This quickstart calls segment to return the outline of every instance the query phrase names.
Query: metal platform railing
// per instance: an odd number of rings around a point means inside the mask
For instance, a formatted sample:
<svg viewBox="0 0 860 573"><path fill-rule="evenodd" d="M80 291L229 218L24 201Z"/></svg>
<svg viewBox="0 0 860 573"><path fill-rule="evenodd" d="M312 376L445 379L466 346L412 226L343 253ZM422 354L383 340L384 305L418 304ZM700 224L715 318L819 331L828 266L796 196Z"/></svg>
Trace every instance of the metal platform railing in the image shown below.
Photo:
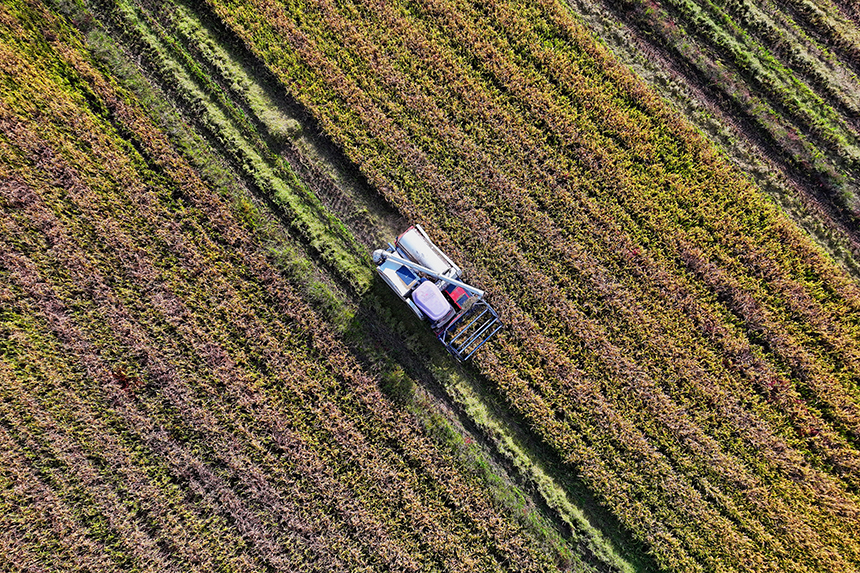
<svg viewBox="0 0 860 573"><path fill-rule="evenodd" d="M439 340L444 344L451 354L460 361L466 361L493 336L502 328L503 324L495 310L485 301L482 299L475 302L469 310L464 312L454 320L442 331L438 335Z"/></svg>

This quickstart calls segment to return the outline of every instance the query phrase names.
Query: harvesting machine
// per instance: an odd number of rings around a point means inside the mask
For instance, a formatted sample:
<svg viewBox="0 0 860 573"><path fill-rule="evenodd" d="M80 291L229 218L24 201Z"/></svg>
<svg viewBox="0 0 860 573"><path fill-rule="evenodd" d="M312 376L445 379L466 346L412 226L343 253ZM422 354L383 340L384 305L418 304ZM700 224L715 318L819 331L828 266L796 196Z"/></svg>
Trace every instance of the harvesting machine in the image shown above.
<svg viewBox="0 0 860 573"><path fill-rule="evenodd" d="M462 270L431 241L420 225L414 225L398 236L394 244L389 244L387 249L378 249L373 254L373 260L381 277L413 311L419 318L429 323L436 336L454 357L461 362L467 360L503 327L496 311L485 300L483 291L461 281Z"/></svg>

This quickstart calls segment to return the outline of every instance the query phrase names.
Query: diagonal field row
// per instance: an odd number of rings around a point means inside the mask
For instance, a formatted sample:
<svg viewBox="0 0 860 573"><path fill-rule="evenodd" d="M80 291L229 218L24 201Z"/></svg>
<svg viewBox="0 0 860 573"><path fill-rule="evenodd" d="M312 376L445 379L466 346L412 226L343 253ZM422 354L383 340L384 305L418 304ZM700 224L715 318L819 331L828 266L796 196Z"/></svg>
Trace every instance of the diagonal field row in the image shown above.
<svg viewBox="0 0 860 573"><path fill-rule="evenodd" d="M419 423L380 393L372 376L263 254L264 250L224 198L204 183L122 89L93 66L74 31L39 5L17 2L0 8L0 347L0 508L0 544L4 569L167 571L503 570L518 571L557 570L557 564L538 539L488 496L477 477L431 440Z"/></svg>
<svg viewBox="0 0 860 573"><path fill-rule="evenodd" d="M696 134L613 60L556 2L283 2L263 1L215 3L210 6L270 67L380 190L405 214L432 227L446 249L465 262L476 281L491 292L511 328L477 360L479 367L541 438L550 445L668 570L852 571L860 561L858 532L858 363L860 359L860 291L850 281Z"/></svg>
<svg viewBox="0 0 860 573"><path fill-rule="evenodd" d="M793 183L776 195L791 196L789 204L799 199L824 219L831 230L816 229L816 234L832 248L839 260L841 250L854 253L846 258L850 262L857 254L858 181L860 92L857 77L860 66L856 5L832 0L797 0L764 2L692 0L608 0L600 4L607 20L624 31L631 43L638 45L670 73L661 73L664 82L692 85L696 100L734 126L735 141L727 140L722 144L731 148L750 144ZM571 2L572 9L582 13L585 4ZM800 223L806 226L809 215L804 215ZM705 119L700 125L712 132ZM769 180L763 172L755 177Z"/></svg>

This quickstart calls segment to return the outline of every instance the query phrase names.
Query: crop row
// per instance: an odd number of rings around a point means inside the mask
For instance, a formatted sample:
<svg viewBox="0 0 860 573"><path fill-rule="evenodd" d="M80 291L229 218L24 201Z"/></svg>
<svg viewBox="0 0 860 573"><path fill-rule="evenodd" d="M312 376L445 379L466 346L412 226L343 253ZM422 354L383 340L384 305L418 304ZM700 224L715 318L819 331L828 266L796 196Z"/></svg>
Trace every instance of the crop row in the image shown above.
<svg viewBox="0 0 860 573"><path fill-rule="evenodd" d="M200 61L175 39L173 29L168 29L152 14L131 2L103 2L95 3L107 26L130 48L144 57L147 68L155 71L162 85L170 86L171 95L226 153L238 170L296 235L308 243L315 253L346 281L366 287L369 277L357 253L361 251L341 222L333 217L284 159L273 151L255 125L258 116L248 113L230 99L230 93L221 88L208 73Z"/></svg>
<svg viewBox="0 0 860 573"><path fill-rule="evenodd" d="M2 350L0 360L2 483L3 526L0 532L7 566L78 570L358 570L363 568L548 571L555 567L514 519L498 510L474 476L460 468L452 456L434 446L414 418L390 406L372 379L264 256L254 236L237 221L225 201L204 184L128 97L91 65L75 34L41 7L24 3L2 8L0 138L0 262Z"/></svg>
<svg viewBox="0 0 860 573"><path fill-rule="evenodd" d="M421 2L396 4L311 2L290 4L260 1L211 6L265 60L370 178L405 214L424 222L490 292L511 326L495 351L488 350L477 362L520 414L669 569L850 570L860 555L851 519L856 518L858 309L858 290L694 133L614 61L556 4Z"/></svg>
<svg viewBox="0 0 860 573"><path fill-rule="evenodd" d="M856 73L858 69L856 26L831 3L800 0L783 3L734 1L668 0L654 3L634 1L608 2L608 6L621 12L639 29L649 31L660 45L669 49L679 68L691 70L698 79L722 94L724 107L733 115L745 118L765 134L766 140L807 177L812 176L828 193L825 198L837 206L838 210L857 216L856 180L858 155L858 107Z"/></svg>

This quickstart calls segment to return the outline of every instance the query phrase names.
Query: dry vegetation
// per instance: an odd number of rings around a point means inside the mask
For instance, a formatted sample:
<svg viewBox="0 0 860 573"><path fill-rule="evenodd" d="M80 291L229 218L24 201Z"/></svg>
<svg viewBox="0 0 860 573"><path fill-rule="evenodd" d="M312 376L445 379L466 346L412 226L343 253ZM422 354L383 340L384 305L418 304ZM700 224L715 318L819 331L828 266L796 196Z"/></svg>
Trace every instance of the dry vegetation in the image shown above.
<svg viewBox="0 0 860 573"><path fill-rule="evenodd" d="M99 0L71 20L82 30L108 29L138 58L252 191L253 201L227 197L200 160L94 59L74 25L37 2L15 1L0 9L0 544L7 569L89 570L633 570L696 571L851 572L860 562L860 287L693 128L610 54L560 2L428 0L415 2L243 0L202 3ZM350 341L334 296L309 293L281 264L253 203L274 212L309 258L291 262L294 268L316 267L349 296L389 304L369 287L362 247L275 150L287 145L295 130L264 106L182 16L189 7L210 18L308 112L363 176L406 219L420 223L492 298L508 328L476 355L474 369L457 372L483 383L562 475L573 477L592 495L594 523L644 557L624 562L586 533L579 556L561 550L487 489L487 480L439 441L401 399L381 391L410 376L398 366L383 376L367 357L377 340ZM665 14L700 25L701 39L762 84L761 130L798 129L804 133L787 165L812 169L829 187L821 199L855 217L852 77L829 79L816 54L796 53L811 83L797 83L775 59L723 37L732 17L749 23L784 54L814 25L812 4L791 0L792 28L769 11L734 2L723 12L706 3L637 3L636 22L680 43ZM825 3L818 37L828 37L852 66L854 23Z"/></svg>
<svg viewBox="0 0 860 573"><path fill-rule="evenodd" d="M290 92L318 115L324 127L379 189L415 220L425 221L496 297L510 326L505 338L478 359L479 367L521 416L669 570L852 571L860 555L854 524L858 516L858 289L701 138L599 46L562 6L552 2L283 3L258 1L211 5L279 76Z"/></svg>

